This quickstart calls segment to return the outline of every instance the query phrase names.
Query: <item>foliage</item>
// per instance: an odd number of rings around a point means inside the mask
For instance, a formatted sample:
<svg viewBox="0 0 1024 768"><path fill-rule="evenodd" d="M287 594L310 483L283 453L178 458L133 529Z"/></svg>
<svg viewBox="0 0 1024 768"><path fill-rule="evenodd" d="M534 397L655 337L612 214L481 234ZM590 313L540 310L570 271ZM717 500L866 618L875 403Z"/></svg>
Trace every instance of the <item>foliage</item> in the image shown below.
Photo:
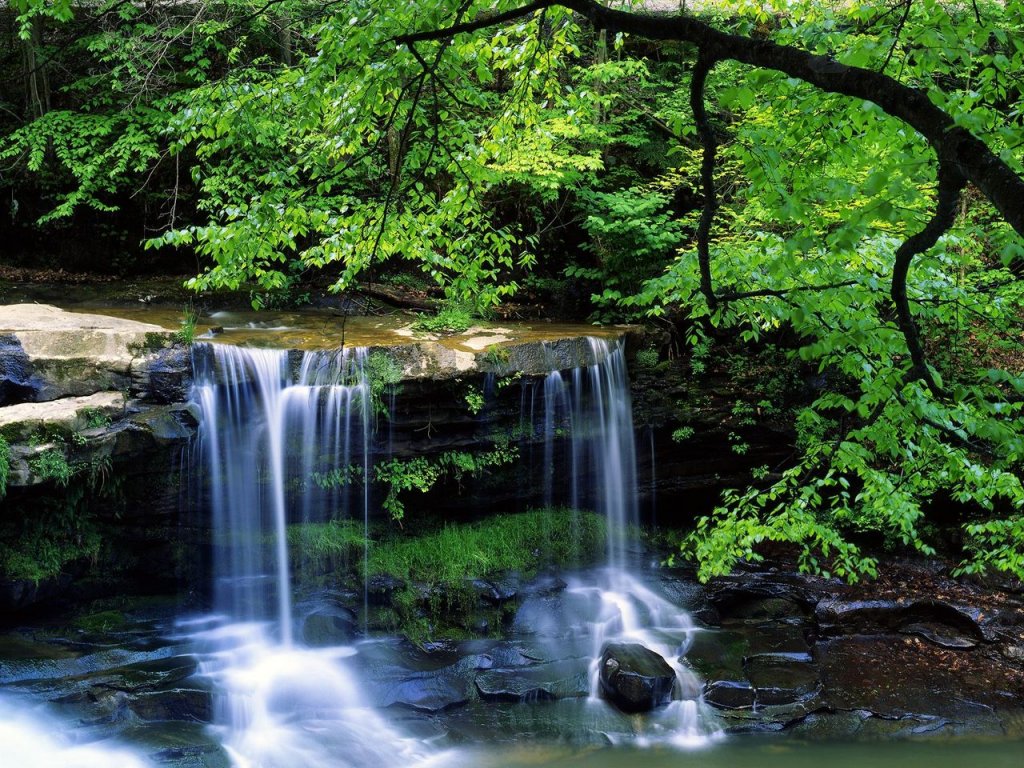
<svg viewBox="0 0 1024 768"><path fill-rule="evenodd" d="M370 390L371 400L374 412L380 416L389 417L388 409L384 402L385 394L396 394L403 375L403 370L396 360L385 352L376 351L368 354L365 365L365 374Z"/></svg>
<svg viewBox="0 0 1024 768"><path fill-rule="evenodd" d="M469 329L473 324L472 312L462 304L448 303L434 315L421 315L413 325L415 329L428 332L450 334L463 332Z"/></svg>
<svg viewBox="0 0 1024 768"><path fill-rule="evenodd" d="M370 546L370 574L386 574L407 580L430 584L449 583L458 584L466 580L514 572L528 578L545 565L576 566L597 560L604 542L604 519L592 513L563 509L545 509L510 515L495 516L479 523L464 525L447 525L435 532L415 537L394 539Z"/></svg>
<svg viewBox="0 0 1024 768"><path fill-rule="evenodd" d="M473 415L477 415L484 407L486 403L485 397L483 393L476 389L470 388L466 393L464 397L469 412Z"/></svg>
<svg viewBox="0 0 1024 768"><path fill-rule="evenodd" d="M10 469L10 448L6 439L0 434L0 498L2 498L6 493Z"/></svg>
<svg viewBox="0 0 1024 768"><path fill-rule="evenodd" d="M598 319L648 317L696 347L690 366L698 374L709 365L708 338L729 334L752 346L778 345L796 370L813 370L808 403L797 410L798 456L767 488L732 489L685 544L706 577L758 555L764 541L797 542L806 568L853 578L875 570L861 545L877 535L923 553L933 550L925 525L930 506L948 498L963 506L964 571L998 567L1022 577L1019 532L1024 403L1019 354L1024 241L974 188L966 188L955 223L908 267L908 310L894 298L896 256L932 218L938 201L936 140L885 113L880 104L820 90L829 66L803 75L718 60L697 97L710 116L700 127L692 109L693 47L666 43L656 51L618 35L612 51L593 49L580 18L558 4L515 17L515 0L403 3L356 1L319 5L290 0L270 6L230 0L198 15L134 4L103 6L99 30L78 37L73 48L92 63L88 75L66 84L56 107L19 126L0 141L0 157L25 173L47 175L55 202L49 220L82 207L105 212L163 163L184 164L196 211L188 221L169 211L167 226L149 245L190 248L203 259L204 271L189 283L196 289L253 287L259 294L291 291L298 276L324 269L341 291L389 265L420 273L454 304L480 312L513 295L541 255L553 262L551 271L587 281ZM873 82L916 88L956 123L941 137L971 135L1013 174L1024 174L1024 7L1020 1L819 3L808 0L728 1L690 10L748 51L783 50L880 74ZM432 486L444 469L430 464L383 467L391 514L402 516L397 494ZM73 15L71 3L17 0L22 40L30 40L35 17L63 23ZM477 20L491 26L416 38L400 36ZM283 52L271 33L284 17L297 44ZM706 174L702 148L717 144L717 159ZM759 400L778 407L768 390Z"/></svg>
<svg viewBox="0 0 1024 768"><path fill-rule="evenodd" d="M20 505L6 511L0 522L0 577L11 580L28 580L36 582L57 576L67 564L84 559L95 559L99 554L102 541L88 508L90 493L85 483L72 481L58 498L50 497L36 498L28 509Z"/></svg>
<svg viewBox="0 0 1024 768"><path fill-rule="evenodd" d="M29 461L30 467L34 475L44 482L52 480L62 486L67 486L74 474L74 470L67 460L63 447L50 447L37 454Z"/></svg>
<svg viewBox="0 0 1024 768"><path fill-rule="evenodd" d="M462 451L447 451L434 458L418 457L407 459L392 459L377 463L374 468L375 480L386 485L388 491L381 507L397 522L404 518L405 508L399 494L413 490L426 494L439 480L446 479L461 483L465 477L479 477L489 468L509 464L519 458L516 447L499 447L487 452L473 453Z"/></svg>

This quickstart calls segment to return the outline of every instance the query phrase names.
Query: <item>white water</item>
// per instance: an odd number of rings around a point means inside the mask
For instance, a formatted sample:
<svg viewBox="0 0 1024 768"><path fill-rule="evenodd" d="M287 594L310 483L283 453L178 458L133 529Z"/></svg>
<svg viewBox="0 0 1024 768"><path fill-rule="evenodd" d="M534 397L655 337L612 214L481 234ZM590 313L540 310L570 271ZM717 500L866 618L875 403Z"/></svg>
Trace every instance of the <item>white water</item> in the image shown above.
<svg viewBox="0 0 1024 768"><path fill-rule="evenodd" d="M372 406L364 369L365 350L304 354L293 373L288 352L208 344L197 351L193 399L202 411L199 444L200 460L207 474L217 555L214 560L216 609L237 621L276 620L282 646L292 646L291 569L297 564L289 563L287 533L289 524L356 518L366 524L369 501L365 482L354 509L347 484L336 482L317 485L312 478L356 466L368 477L372 434Z"/></svg>
<svg viewBox="0 0 1024 768"><path fill-rule="evenodd" d="M213 682L215 693L215 731L238 768L355 768L404 765L425 760L428 754L421 743L401 738L377 712L367 707L345 663L356 651L346 646L323 649L303 648L294 640L289 556L287 533L290 524L350 518L368 523L368 483L352 499L347 482L310 482L314 476L358 466L364 478L369 476L372 408L363 350L303 355L294 372L286 352L218 346L198 350L194 399L202 410L199 450L208 479L219 556L215 562L217 615L192 626L204 674Z"/></svg>
<svg viewBox="0 0 1024 768"><path fill-rule="evenodd" d="M108 740L78 743L74 740L82 737L81 731L37 707L26 707L24 701L0 697L0 750L3 765L12 768L150 768L151 764L130 749Z"/></svg>
<svg viewBox="0 0 1024 768"><path fill-rule="evenodd" d="M215 732L238 768L404 766L442 759L420 742L402 737L366 702L348 666L359 658L353 647L307 649L294 639L290 581L297 564L289 562L287 535L290 524L343 519L369 521L369 483L309 483L312 477L356 470L370 477L373 418L363 352L309 353L292 360L285 352L217 346L198 348L194 399L202 411L199 451L208 479L217 543L215 604L219 613L194 630L204 672L215 686ZM673 701L645 717L642 733L633 743L670 743L686 747L706 744L716 733L699 700L700 684L682 659L693 630L688 615L655 594L632 574L628 546L630 529L638 523L635 448L624 347L592 338L589 348L594 364L564 374L554 371L544 383L544 501L553 503L558 490L576 506L590 502L608 522L608 567L587 581L575 580L568 589L590 607L582 618L592 645L592 706L607 707L597 694L597 660L606 642L639 642L664 657L677 673ZM568 473L555 478L555 441L566 443Z"/></svg>
<svg viewBox="0 0 1024 768"><path fill-rule="evenodd" d="M647 741L699 748L721 737L714 714L701 700L702 682L683 658L696 630L688 613L654 592L636 575L638 568L628 550L631 533L639 524L635 442L624 345L593 338L589 339L593 365L573 370L569 386L560 372L552 371L544 385L545 405L544 423L546 476L551 474L557 423L570 422L571 502L589 498L607 524L607 567L569 582L569 593L580 596L590 615L581 617L592 643L590 673L592 703L602 702L598 667L604 647L611 642L637 643L661 655L677 674L671 702L648 715L647 737L639 737L639 745ZM579 488L580 478L587 473L593 478L593 488ZM545 501L551 504L552 490L545 485Z"/></svg>

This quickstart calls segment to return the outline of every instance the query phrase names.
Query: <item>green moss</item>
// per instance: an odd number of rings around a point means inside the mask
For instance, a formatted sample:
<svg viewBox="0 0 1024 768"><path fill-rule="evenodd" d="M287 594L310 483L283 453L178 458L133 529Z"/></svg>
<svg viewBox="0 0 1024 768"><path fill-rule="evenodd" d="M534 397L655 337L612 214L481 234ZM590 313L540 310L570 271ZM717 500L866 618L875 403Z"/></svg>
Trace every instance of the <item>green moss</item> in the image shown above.
<svg viewBox="0 0 1024 768"><path fill-rule="evenodd" d="M308 523L289 526L287 533L287 539L291 561L295 563L302 563L304 569L316 572L337 571L347 566L352 567L363 558L366 542L362 524L350 520L321 523Z"/></svg>
<svg viewBox="0 0 1024 768"><path fill-rule="evenodd" d="M7 485L10 469L10 451L8 441L0 434L0 499L6 494Z"/></svg>
<svg viewBox="0 0 1024 768"><path fill-rule="evenodd" d="M390 416L384 403L384 394L395 394L403 375L403 370L397 361L385 352L377 351L370 354L367 358L365 366L365 373L370 389L374 413L386 417Z"/></svg>
<svg viewBox="0 0 1024 768"><path fill-rule="evenodd" d="M396 538L370 546L369 574L386 574L427 584L452 583L514 571L527 576L546 566L578 566L594 561L601 554L605 533L604 519L592 513L563 509L537 511L494 517L476 524L450 525L416 538Z"/></svg>
<svg viewBox="0 0 1024 768"><path fill-rule="evenodd" d="M75 628L94 633L110 632L124 628L128 621L122 612L115 610L105 610L82 616L76 619L74 623Z"/></svg>

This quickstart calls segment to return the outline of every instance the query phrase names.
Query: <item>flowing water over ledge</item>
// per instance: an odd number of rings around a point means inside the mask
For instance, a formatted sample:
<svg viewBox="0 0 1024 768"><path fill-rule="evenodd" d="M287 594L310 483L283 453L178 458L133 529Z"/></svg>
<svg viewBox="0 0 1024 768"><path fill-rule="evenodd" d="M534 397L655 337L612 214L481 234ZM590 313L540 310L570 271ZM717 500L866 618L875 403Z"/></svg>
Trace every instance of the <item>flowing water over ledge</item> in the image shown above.
<svg viewBox="0 0 1024 768"><path fill-rule="evenodd" d="M637 552L627 532L636 524L636 453L622 344L590 340L591 366L551 371L538 383L524 384L520 403L529 433L541 437L532 457L547 467L570 466L565 477L548 471L536 492L544 501L594 509L606 519L608 562L601 568L541 577L520 589L519 606L503 637L424 646L365 631L370 597L364 586L356 627L347 639L310 646L302 640L303 612L295 600L293 578L303 564L290 562L285 530L292 525L344 518L365 523L380 510L368 483L309 483L307 478L354 467L368 478L375 458L388 455L387 436L376 432L364 351L306 352L298 360L284 351L217 346L198 349L194 398L203 416L192 460L207 474L209 492L202 502L217 525L213 614L186 618L165 615L140 633L52 644L41 659L37 648L0 650L4 734L23 765L190 765L283 768L295 766L570 765L748 765L897 764L938 766L972 764L1019 765L1021 741L961 744L938 751L931 745L847 745L726 736L723 715L706 704L695 659L715 657L707 648L724 642L730 633L708 633L693 620L677 590ZM656 692L653 711L636 715L610 705L606 651L613 644L641 646L664 660L670 685ZM764 656L805 665L804 653L785 650ZM52 701L53 711L37 708L40 701Z"/></svg>

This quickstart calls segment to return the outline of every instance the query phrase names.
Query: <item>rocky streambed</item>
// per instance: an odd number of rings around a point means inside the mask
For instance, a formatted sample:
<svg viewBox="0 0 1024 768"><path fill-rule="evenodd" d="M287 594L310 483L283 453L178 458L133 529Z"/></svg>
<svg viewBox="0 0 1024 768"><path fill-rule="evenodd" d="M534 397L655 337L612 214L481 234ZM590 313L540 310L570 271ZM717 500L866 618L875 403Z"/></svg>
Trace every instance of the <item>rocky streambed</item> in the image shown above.
<svg viewBox="0 0 1024 768"><path fill-rule="evenodd" d="M591 676L592 634L580 622L581 584L592 583L594 573L551 574L521 583L511 577L494 583L514 607L505 626L491 628L491 636L413 644L402 638L362 633L344 601L324 595L300 606L297 629L313 647L348 647L352 654L343 660L368 705L402 733L440 750L498 743L556 745L592 749L637 742L672 748L677 725L670 698L702 697L706 711L704 746L750 738L742 734L787 734L787 741L997 739L1021 748L1024 730L1024 599L1018 590L965 585L920 562L890 562L880 583L856 587L781 571L752 571L699 586L684 572L654 567L640 576L649 588L695 618L680 659L701 680L700 690L650 691L650 705L636 708L607 690L595 701ZM174 605L149 602L79 618L73 624L10 628L0 638L0 696L46 703L83 738L112 737L135 745L151 762L173 765L227 765L227 760L211 724L217 696L203 665L204 645L194 629L201 624L180 618Z"/></svg>

